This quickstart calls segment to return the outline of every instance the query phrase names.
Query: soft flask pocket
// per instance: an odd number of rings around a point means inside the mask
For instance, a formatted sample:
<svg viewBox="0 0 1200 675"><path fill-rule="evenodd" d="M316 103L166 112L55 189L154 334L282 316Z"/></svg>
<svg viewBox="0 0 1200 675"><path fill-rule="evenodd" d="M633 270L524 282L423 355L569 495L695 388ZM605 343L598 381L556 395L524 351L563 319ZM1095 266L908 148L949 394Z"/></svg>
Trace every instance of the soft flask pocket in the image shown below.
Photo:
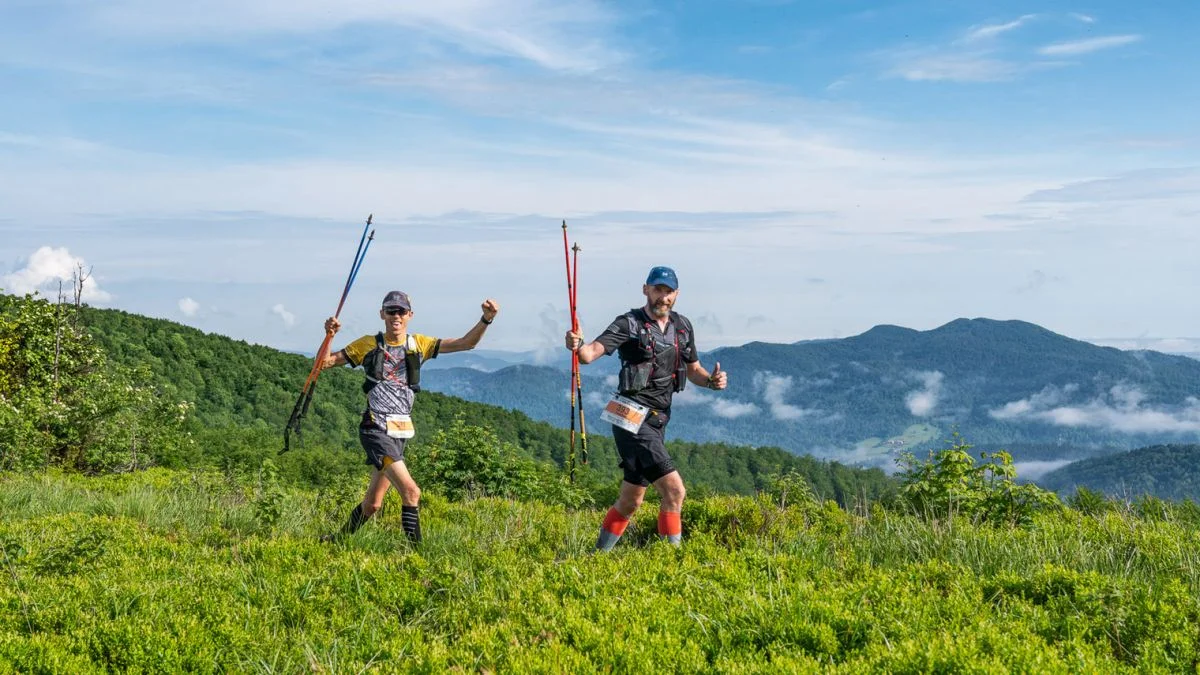
<svg viewBox="0 0 1200 675"><path fill-rule="evenodd" d="M618 382L618 392L625 395L640 392L648 387L653 367L652 360L640 363L623 365L619 373Z"/></svg>
<svg viewBox="0 0 1200 675"><path fill-rule="evenodd" d="M413 392L420 392L421 390L419 383L420 377L420 355L417 351L408 350L405 355L405 368L407 384Z"/></svg>
<svg viewBox="0 0 1200 675"><path fill-rule="evenodd" d="M674 392L678 393L685 389L687 381L686 370L686 366L681 363L676 369L675 373L674 388Z"/></svg>

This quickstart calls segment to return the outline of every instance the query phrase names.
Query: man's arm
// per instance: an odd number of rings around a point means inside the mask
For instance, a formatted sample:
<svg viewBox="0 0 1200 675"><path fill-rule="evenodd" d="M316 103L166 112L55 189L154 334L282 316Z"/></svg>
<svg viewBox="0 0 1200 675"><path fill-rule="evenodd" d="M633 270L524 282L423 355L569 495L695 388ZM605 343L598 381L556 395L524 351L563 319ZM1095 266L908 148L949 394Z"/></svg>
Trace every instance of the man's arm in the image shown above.
<svg viewBox="0 0 1200 675"><path fill-rule="evenodd" d="M493 321L499 310L498 304L495 300L487 299L481 305L482 314L481 318L463 337L443 339L438 353L450 353L471 350L479 343L488 326Z"/></svg>
<svg viewBox="0 0 1200 675"><path fill-rule="evenodd" d="M337 351L327 354L321 362L320 367L322 370L347 364L349 361L342 349ZM334 317L329 317L325 323L325 328L327 335L331 337L337 333L341 326L340 321Z"/></svg>
<svg viewBox="0 0 1200 675"><path fill-rule="evenodd" d="M582 328L578 331L567 331L565 338L565 347L569 350L578 352L580 364L586 364L614 351L623 343L631 337L624 315L620 315L592 342L585 344L582 333Z"/></svg>
<svg viewBox="0 0 1200 675"><path fill-rule="evenodd" d="M567 332L566 345L567 349L574 349L578 353L580 364L586 364L591 362L606 354L605 346L597 341L585 344L581 335L573 332Z"/></svg>
<svg viewBox="0 0 1200 675"><path fill-rule="evenodd" d="M717 362L711 374L697 361L687 363L686 370L686 374L688 378L693 384L716 390L726 389L727 383L727 375L725 371L721 371L719 362Z"/></svg>

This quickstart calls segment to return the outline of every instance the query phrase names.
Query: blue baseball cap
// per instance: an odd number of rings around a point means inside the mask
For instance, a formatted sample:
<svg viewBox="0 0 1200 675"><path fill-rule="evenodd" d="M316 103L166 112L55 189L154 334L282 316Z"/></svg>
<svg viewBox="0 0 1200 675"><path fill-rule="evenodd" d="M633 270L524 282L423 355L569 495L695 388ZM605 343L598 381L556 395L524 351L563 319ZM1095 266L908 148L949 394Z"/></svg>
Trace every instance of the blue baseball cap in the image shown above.
<svg viewBox="0 0 1200 675"><path fill-rule="evenodd" d="M669 286L672 290L677 290L679 286L678 280L676 274L673 269L663 266L656 266L650 270L650 272L645 283L650 286L661 285Z"/></svg>

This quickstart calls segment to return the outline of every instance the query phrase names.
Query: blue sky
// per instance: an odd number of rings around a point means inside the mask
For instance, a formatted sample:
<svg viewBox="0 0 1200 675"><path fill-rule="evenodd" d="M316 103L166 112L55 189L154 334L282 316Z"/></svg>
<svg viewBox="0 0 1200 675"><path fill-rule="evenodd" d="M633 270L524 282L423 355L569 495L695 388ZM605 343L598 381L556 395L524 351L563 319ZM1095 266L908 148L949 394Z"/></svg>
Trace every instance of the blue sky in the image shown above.
<svg viewBox="0 0 1200 675"><path fill-rule="evenodd" d="M366 215L374 212L378 234L343 316L350 333L375 331L378 299L392 287L412 293L419 332L455 336L471 325L485 296L497 297L503 309L484 346L515 350L553 348L566 322L560 219L581 245L580 304L586 332L596 333L616 314L638 303L645 270L660 263L676 267L683 287L678 307L695 320L702 349L757 340L781 342L856 334L882 322L928 329L962 316L1028 320L1073 337L1142 339L1200 337L1200 318L1188 302L1200 283L1200 129L1199 41L1200 3L841 2L595 2L584 0L447 0L417 8L382 0L200 0L185 5L139 0L4 0L0 6L0 283L8 292L51 287L80 260L93 268L92 303L177 320L214 332L288 349L315 350L324 317L333 311Z"/></svg>

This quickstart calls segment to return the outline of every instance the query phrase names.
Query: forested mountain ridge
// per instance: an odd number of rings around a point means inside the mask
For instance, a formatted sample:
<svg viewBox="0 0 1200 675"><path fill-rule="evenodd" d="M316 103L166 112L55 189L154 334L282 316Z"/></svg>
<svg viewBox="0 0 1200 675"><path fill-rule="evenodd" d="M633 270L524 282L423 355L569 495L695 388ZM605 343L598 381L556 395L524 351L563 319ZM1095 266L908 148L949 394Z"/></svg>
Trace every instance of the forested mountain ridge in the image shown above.
<svg viewBox="0 0 1200 675"><path fill-rule="evenodd" d="M82 322L115 364L147 369L164 397L192 402L194 431L201 440L200 456L180 460L254 463L282 446L282 431L311 365L311 358L212 334L169 321L83 306ZM846 503L860 496L874 498L892 493L895 484L879 470L863 470L795 455L774 447L750 447L716 443L673 442L670 448L682 473L695 488L725 492L752 493L771 475L794 470L805 475L820 494ZM303 445L279 460L303 476L319 482L327 472L320 462L335 461L343 472L362 462L356 431L363 404L361 372L345 368L323 371L304 428ZM532 420L522 412L471 402L431 391L445 371L432 370L422 380L427 389L419 395L413 416L419 430L414 452L439 429L446 429L457 419L493 430L502 441L514 444L531 458L564 464L568 446L567 430ZM620 474L608 427L595 416L589 440L591 470L599 480L616 481ZM569 405L560 393L561 424L569 420ZM0 295L0 308L12 298Z"/></svg>
<svg viewBox="0 0 1200 675"><path fill-rule="evenodd" d="M758 342L716 349L700 356L709 368L718 360L731 377L728 391L717 393L690 388L676 399L674 434L681 438L775 445L800 453L887 465L897 448L940 447L953 430L959 430L973 442L990 446L1061 446L1062 456L1074 458L1105 446L1125 449L1155 443L1200 441L1200 436L1185 422L1198 406L1194 398L1200 391L1200 361L1149 351L1128 352L1072 339L1027 322L960 318L928 332L883 324L854 337L775 344ZM522 366L489 373L452 369L431 387L463 397L526 411L535 418L554 421L554 399L561 388L561 372L550 367ZM585 391L611 392L611 378L586 378ZM589 413L599 408L599 395L590 397Z"/></svg>
<svg viewBox="0 0 1200 675"><path fill-rule="evenodd" d="M1139 448L1131 451L1082 460L1048 473L1037 481L1040 485L1064 494L1072 494L1079 486L1117 498L1130 499L1151 495L1163 499L1200 501L1200 444L1171 444Z"/></svg>

